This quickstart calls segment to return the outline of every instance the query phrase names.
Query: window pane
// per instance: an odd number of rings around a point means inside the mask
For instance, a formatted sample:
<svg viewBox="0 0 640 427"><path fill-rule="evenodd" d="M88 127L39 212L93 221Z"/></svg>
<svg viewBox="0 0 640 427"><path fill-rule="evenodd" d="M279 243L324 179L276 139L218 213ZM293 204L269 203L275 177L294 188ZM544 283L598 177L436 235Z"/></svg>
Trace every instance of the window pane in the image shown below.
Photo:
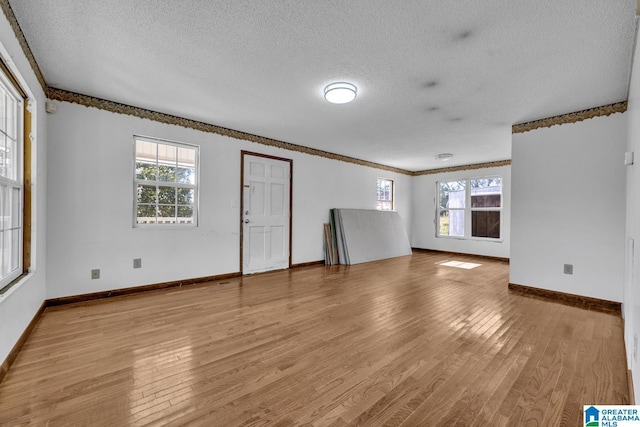
<svg viewBox="0 0 640 427"><path fill-rule="evenodd" d="M12 199L11 204L12 208L11 215L11 227L16 228L20 227L21 223L21 219L20 210L22 194L21 188L12 188Z"/></svg>
<svg viewBox="0 0 640 427"><path fill-rule="evenodd" d="M12 209L11 205L12 203L12 199L10 195L10 188L5 185L0 186L1 208L0 213L1 217L0 224L0 228L3 230L7 230L11 228L11 224L12 222L11 217Z"/></svg>
<svg viewBox="0 0 640 427"><path fill-rule="evenodd" d="M12 256L11 252L12 246L11 237L12 231L8 230L3 232L2 245L2 254L3 252L2 261L2 273L3 277L7 275L11 272L11 262Z"/></svg>
<svg viewBox="0 0 640 427"><path fill-rule="evenodd" d="M472 208L501 207L501 178L487 178L483 179L475 179L470 181L471 185L471 202Z"/></svg>
<svg viewBox="0 0 640 427"><path fill-rule="evenodd" d="M157 190L156 186L138 185L137 188L137 202L140 203L153 204L157 203Z"/></svg>
<svg viewBox="0 0 640 427"><path fill-rule="evenodd" d="M16 229L11 231L11 264L10 271L12 272L18 269L20 264L20 251L21 231L20 229Z"/></svg>
<svg viewBox="0 0 640 427"><path fill-rule="evenodd" d="M377 209L380 210L391 211L392 209L392 203L387 201L378 201L377 204Z"/></svg>
<svg viewBox="0 0 640 427"><path fill-rule="evenodd" d="M181 205L192 205L194 202L194 195L195 193L193 189L185 188L178 188L177 191L177 203Z"/></svg>
<svg viewBox="0 0 640 427"><path fill-rule="evenodd" d="M443 182L439 183L439 209L458 208L464 208L466 201L466 181L453 181L451 182Z"/></svg>
<svg viewBox="0 0 640 427"><path fill-rule="evenodd" d="M393 210L393 180L377 178L377 210Z"/></svg>
<svg viewBox="0 0 640 427"><path fill-rule="evenodd" d="M155 143L142 140L136 140L136 160L147 163L156 164L157 162L157 144Z"/></svg>
<svg viewBox="0 0 640 427"><path fill-rule="evenodd" d="M7 95L5 88L0 85L0 130L6 134L7 130L7 126L6 119L7 115L6 111Z"/></svg>
<svg viewBox="0 0 640 427"><path fill-rule="evenodd" d="M141 180L149 180L153 181L157 180L157 174L158 172L156 164L146 163L137 160L136 165L136 179Z"/></svg>
<svg viewBox="0 0 640 427"><path fill-rule="evenodd" d="M439 215L438 230L438 235L442 235L446 236L449 235L449 212L447 211L441 211Z"/></svg>
<svg viewBox="0 0 640 427"><path fill-rule="evenodd" d="M10 254L6 252L5 247L4 240L5 242L5 236L6 232L2 231L0 234L0 274L3 278L8 275L10 262L9 256Z"/></svg>
<svg viewBox="0 0 640 427"><path fill-rule="evenodd" d="M11 96L7 96L6 103L6 134L12 139L17 139L17 112L18 104L16 100Z"/></svg>
<svg viewBox="0 0 640 427"><path fill-rule="evenodd" d="M463 210L454 209L452 210L441 211L439 219L439 235L448 236L464 237L464 227L465 211Z"/></svg>
<svg viewBox="0 0 640 427"><path fill-rule="evenodd" d="M195 168L196 156L196 149L178 147L178 166L181 166Z"/></svg>
<svg viewBox="0 0 640 427"><path fill-rule="evenodd" d="M174 166L160 165L158 167L158 181L169 182L175 182L176 180L176 167Z"/></svg>
<svg viewBox="0 0 640 427"><path fill-rule="evenodd" d="M176 206L172 206L160 205L158 208L158 223L170 224L174 224L176 221Z"/></svg>
<svg viewBox="0 0 640 427"><path fill-rule="evenodd" d="M178 222L181 223L193 223L193 208L190 206L178 206Z"/></svg>
<svg viewBox="0 0 640 427"><path fill-rule="evenodd" d="M138 205L137 210L137 224L156 224L156 204L152 205Z"/></svg>
<svg viewBox="0 0 640 427"><path fill-rule="evenodd" d="M2 133L0 133L0 176L11 179L10 174L10 170L8 167L8 163L11 161L7 159L7 149L5 144L6 142L6 136Z"/></svg>
<svg viewBox="0 0 640 427"><path fill-rule="evenodd" d="M17 159L16 154L17 154L16 145L16 141L11 139L7 137L5 141L5 151L6 177L13 180L18 180L18 168L16 167L17 163Z"/></svg>
<svg viewBox="0 0 640 427"><path fill-rule="evenodd" d="M378 200L390 200L391 186L390 182L386 180L378 179L377 194L377 195Z"/></svg>
<svg viewBox="0 0 640 427"><path fill-rule="evenodd" d="M168 187L160 186L158 193L158 204L176 204L176 187Z"/></svg>
<svg viewBox="0 0 640 427"><path fill-rule="evenodd" d="M178 167L176 173L176 182L179 183L195 185L195 168L190 168Z"/></svg>
<svg viewBox="0 0 640 427"><path fill-rule="evenodd" d="M472 237L500 238L500 221L501 211L472 211Z"/></svg>
<svg viewBox="0 0 640 427"><path fill-rule="evenodd" d="M158 165L164 165L177 166L177 147L172 145L164 144L156 144L158 148Z"/></svg>

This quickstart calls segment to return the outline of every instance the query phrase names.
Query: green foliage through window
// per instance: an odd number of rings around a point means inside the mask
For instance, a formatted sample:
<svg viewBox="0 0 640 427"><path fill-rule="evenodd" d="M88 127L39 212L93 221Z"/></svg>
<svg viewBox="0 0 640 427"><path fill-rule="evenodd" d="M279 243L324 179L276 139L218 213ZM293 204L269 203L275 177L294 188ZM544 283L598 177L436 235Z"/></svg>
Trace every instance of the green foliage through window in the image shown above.
<svg viewBox="0 0 640 427"><path fill-rule="evenodd" d="M197 211L197 171L198 147L137 137L135 137L135 172L136 192L135 196L136 210L135 225L150 224L196 224L195 215Z"/></svg>

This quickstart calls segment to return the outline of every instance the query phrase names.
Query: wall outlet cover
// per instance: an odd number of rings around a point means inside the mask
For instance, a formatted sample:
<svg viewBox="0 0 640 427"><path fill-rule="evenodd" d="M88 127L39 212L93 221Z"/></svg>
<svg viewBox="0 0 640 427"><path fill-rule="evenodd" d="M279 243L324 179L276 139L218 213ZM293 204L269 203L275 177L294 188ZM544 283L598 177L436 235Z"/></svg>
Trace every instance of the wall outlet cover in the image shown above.
<svg viewBox="0 0 640 427"><path fill-rule="evenodd" d="M634 164L634 152L625 152L624 160L624 164L628 166L629 166Z"/></svg>
<svg viewBox="0 0 640 427"><path fill-rule="evenodd" d="M92 269L91 272L91 279L99 279L100 277L100 269Z"/></svg>
<svg viewBox="0 0 640 427"><path fill-rule="evenodd" d="M572 275L573 273L573 265L571 264L564 264L564 274Z"/></svg>
<svg viewBox="0 0 640 427"><path fill-rule="evenodd" d="M142 262L141 258L135 258L137 259L133 259L133 267L134 269L143 267L142 266Z"/></svg>

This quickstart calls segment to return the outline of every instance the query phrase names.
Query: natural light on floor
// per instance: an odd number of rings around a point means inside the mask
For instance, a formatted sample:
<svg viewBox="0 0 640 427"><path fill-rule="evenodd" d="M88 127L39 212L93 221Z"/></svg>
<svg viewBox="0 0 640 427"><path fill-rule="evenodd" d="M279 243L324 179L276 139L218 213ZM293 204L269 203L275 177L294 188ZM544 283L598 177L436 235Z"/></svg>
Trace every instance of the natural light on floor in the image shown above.
<svg viewBox="0 0 640 427"><path fill-rule="evenodd" d="M466 262L451 260L449 261L445 261L437 263L438 264L444 266L460 268L465 269L473 269L477 267L481 266L481 264Z"/></svg>

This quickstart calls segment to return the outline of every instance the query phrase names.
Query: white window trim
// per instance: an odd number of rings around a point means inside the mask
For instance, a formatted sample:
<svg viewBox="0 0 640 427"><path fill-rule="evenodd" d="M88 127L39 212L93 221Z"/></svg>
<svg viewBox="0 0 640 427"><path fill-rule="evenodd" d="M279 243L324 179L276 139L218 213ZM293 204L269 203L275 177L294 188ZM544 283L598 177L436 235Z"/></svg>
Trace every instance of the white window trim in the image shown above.
<svg viewBox="0 0 640 427"><path fill-rule="evenodd" d="M490 175L485 176L466 178L453 178L436 181L435 187L435 215L434 222L436 238L458 240L492 242L499 243L503 242L503 229L504 223L503 219L504 199L504 185L501 186L500 201L500 208L471 208L471 185L469 181L483 179L500 178L503 184L505 179L499 175ZM448 209L446 210L463 210L465 214L464 228L465 232L464 236L439 235L439 217L440 213L439 202L439 185L443 182L451 182L453 181L465 181L465 209L458 208ZM472 220L471 211L500 211L500 238L481 237L471 236Z"/></svg>
<svg viewBox="0 0 640 427"><path fill-rule="evenodd" d="M395 205L395 197L396 185L395 180L389 178L385 178L379 177L376 180L376 210L380 210L383 211L383 209L378 209L377 205L380 200L377 197L377 184L379 180L390 181L391 183L391 209L388 211L395 211L396 206Z"/></svg>
<svg viewBox="0 0 640 427"><path fill-rule="evenodd" d="M24 185L24 146L25 142L24 127L24 105L25 99L14 86L9 77L0 71L0 79L3 85L6 89L16 99L16 111L17 115L16 130L16 166L16 180L0 177L0 183L5 184L10 188L20 188L20 200L18 214L18 228L19 232L18 245L18 266L15 270L0 280L0 289L3 289L24 274L23 267L24 245L23 237L24 229L24 196L25 192ZM15 284L12 288L16 288Z"/></svg>
<svg viewBox="0 0 640 427"><path fill-rule="evenodd" d="M133 135L133 169L132 173L133 179L132 220L133 228L137 229L166 230L192 228L198 227L199 221L199 202L200 180L200 147L199 145L140 135ZM137 209L138 205L137 198L137 190L138 184L152 183L154 185L166 183L162 182L143 180L137 179L136 174L137 152L136 154L136 140L140 140L158 144L162 144L185 148L195 149L195 166L196 170L195 179L195 185L174 183L170 186L185 188L194 188L194 198L193 219L193 223L153 224L137 224Z"/></svg>

